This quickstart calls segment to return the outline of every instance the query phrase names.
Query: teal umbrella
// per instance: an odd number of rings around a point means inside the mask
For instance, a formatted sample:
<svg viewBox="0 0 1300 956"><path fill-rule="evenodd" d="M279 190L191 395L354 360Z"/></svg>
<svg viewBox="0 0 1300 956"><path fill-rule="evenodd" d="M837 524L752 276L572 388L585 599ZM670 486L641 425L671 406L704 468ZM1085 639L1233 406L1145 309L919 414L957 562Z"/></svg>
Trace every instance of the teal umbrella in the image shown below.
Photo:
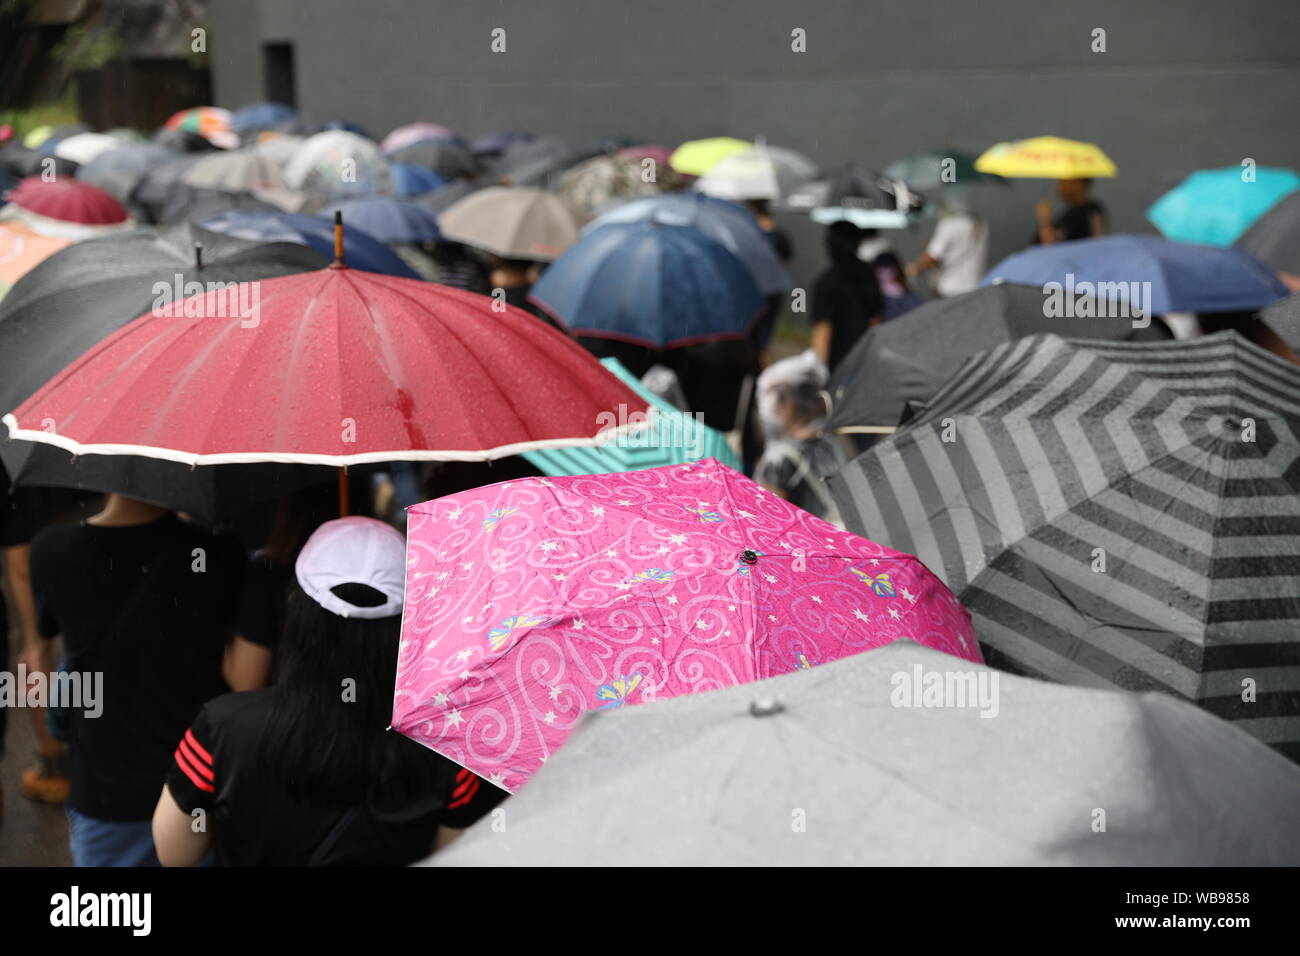
<svg viewBox="0 0 1300 956"><path fill-rule="evenodd" d="M711 458L739 471L739 460L722 433L705 425L699 417L680 410L648 390L617 359L606 358L601 361L610 371L646 400L655 412L651 424L644 430L623 435L607 444L593 447L553 448L524 453L522 457L549 476L561 476L614 473L639 470ZM627 424L615 420L612 425Z"/></svg>
<svg viewBox="0 0 1300 956"><path fill-rule="evenodd" d="M1254 169L1247 180L1247 171L1238 165L1227 168L1194 172L1154 202L1147 210L1147 217L1165 237L1178 241L1223 247L1230 246L1258 219L1282 198L1300 188L1300 177L1293 170L1262 167Z"/></svg>

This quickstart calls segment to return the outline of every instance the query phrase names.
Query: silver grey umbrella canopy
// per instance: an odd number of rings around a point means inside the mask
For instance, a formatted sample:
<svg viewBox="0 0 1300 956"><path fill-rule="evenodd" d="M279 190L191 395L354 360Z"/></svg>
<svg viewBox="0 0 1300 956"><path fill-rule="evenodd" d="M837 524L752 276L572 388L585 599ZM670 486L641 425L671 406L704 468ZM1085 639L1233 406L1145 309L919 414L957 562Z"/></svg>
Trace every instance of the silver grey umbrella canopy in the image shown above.
<svg viewBox="0 0 1300 956"><path fill-rule="evenodd" d="M426 863L433 865L1235 865L1300 863L1300 769L1222 721L1170 697L1070 688L996 672L908 642L896 644L765 681L591 715L519 794ZM997 708L961 707L898 707L919 677L922 686L937 679L984 690Z"/></svg>
<svg viewBox="0 0 1300 956"><path fill-rule="evenodd" d="M920 557L967 605L989 664L1070 684L1173 693L1229 720L1292 758L1300 760L1300 369L1229 332L1190 340L1142 345L1030 336L970 359L918 418L844 467L829 483L847 529Z"/></svg>

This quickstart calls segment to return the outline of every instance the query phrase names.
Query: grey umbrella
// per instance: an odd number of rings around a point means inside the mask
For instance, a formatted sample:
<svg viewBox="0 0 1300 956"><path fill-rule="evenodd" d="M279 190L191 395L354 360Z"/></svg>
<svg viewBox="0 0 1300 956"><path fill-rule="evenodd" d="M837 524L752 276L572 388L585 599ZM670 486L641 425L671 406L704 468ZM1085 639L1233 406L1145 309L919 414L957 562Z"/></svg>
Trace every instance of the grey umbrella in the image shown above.
<svg viewBox="0 0 1300 956"><path fill-rule="evenodd" d="M1264 215L1260 218L1236 241L1235 245L1251 253L1275 271L1300 275L1300 191L1296 191L1279 201Z"/></svg>
<svg viewBox="0 0 1300 956"><path fill-rule="evenodd" d="M895 426L909 402L927 403L968 357L998 344L1036 333L1053 332L1100 339L1134 339L1170 338L1163 323L1154 322L1145 329L1134 329L1131 318L1063 318L1046 308L1048 297L1041 287L1004 283L925 303L898 319L873 328L858 341L838 368L829 385L833 408L827 427L836 430L867 426ZM1065 313L1070 316L1096 316L1097 302L1077 295Z"/></svg>
<svg viewBox="0 0 1300 956"><path fill-rule="evenodd" d="M478 173L479 165L468 149L456 143L438 139L424 139L387 154L390 161L408 163L428 168L445 179L472 177Z"/></svg>
<svg viewBox="0 0 1300 956"><path fill-rule="evenodd" d="M1293 349L1300 349L1300 292L1297 292L1261 310L1260 317Z"/></svg>
<svg viewBox="0 0 1300 956"><path fill-rule="evenodd" d="M879 649L752 684L592 714L522 791L428 863L432 865L1140 865L1255 865L1300 863L1300 770L1226 723L1171 698L1064 687L1011 676L902 641Z"/></svg>
<svg viewBox="0 0 1300 956"><path fill-rule="evenodd" d="M131 195L140 180L149 169L177 158L177 154L155 143L137 143L124 145L104 153L77 170L77 178L90 183L108 192L124 204L130 202Z"/></svg>
<svg viewBox="0 0 1300 956"><path fill-rule="evenodd" d="M1300 753L1300 370L1230 331L1190 340L1149 344L1096 342L1034 335L972 358L911 424L848 464L829 481L847 529L918 557L944 580L969 609L986 658L994 666L1069 683L1175 694L1237 724L1295 760Z"/></svg>

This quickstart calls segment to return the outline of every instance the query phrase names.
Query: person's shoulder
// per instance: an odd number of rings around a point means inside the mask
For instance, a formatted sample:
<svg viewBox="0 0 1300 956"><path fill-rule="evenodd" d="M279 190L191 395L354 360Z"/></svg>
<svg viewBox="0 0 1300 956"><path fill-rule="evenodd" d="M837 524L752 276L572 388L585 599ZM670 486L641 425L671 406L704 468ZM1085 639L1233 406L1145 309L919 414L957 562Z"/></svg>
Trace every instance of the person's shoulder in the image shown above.
<svg viewBox="0 0 1300 956"><path fill-rule="evenodd" d="M38 555L56 554L70 551L79 551L80 545L87 541L92 533L88 527L82 523L52 525L41 529L31 539L32 559L37 561Z"/></svg>

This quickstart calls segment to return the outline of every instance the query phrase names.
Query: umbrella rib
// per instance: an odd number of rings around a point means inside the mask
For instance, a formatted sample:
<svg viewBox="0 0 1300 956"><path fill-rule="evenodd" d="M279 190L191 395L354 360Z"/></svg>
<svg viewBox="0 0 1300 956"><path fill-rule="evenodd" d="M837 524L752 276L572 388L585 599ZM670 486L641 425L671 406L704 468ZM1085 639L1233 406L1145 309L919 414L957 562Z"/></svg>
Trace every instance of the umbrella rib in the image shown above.
<svg viewBox="0 0 1300 956"><path fill-rule="evenodd" d="M525 419L510 396L491 374L474 349L470 348L457 329L449 323L440 323L440 331L454 339L479 370L482 380L489 382L512 413L516 421L528 438L532 439ZM467 415L462 418L468 424L476 437L475 443L481 447L484 443L480 436L478 424L479 416ZM419 301L405 292L399 287L390 286L391 290L399 296L413 303L421 309L426 308ZM421 322L420 327L427 337L433 330ZM476 451L491 451L498 445L490 448L479 447ZM434 354L439 354L435 348Z"/></svg>

